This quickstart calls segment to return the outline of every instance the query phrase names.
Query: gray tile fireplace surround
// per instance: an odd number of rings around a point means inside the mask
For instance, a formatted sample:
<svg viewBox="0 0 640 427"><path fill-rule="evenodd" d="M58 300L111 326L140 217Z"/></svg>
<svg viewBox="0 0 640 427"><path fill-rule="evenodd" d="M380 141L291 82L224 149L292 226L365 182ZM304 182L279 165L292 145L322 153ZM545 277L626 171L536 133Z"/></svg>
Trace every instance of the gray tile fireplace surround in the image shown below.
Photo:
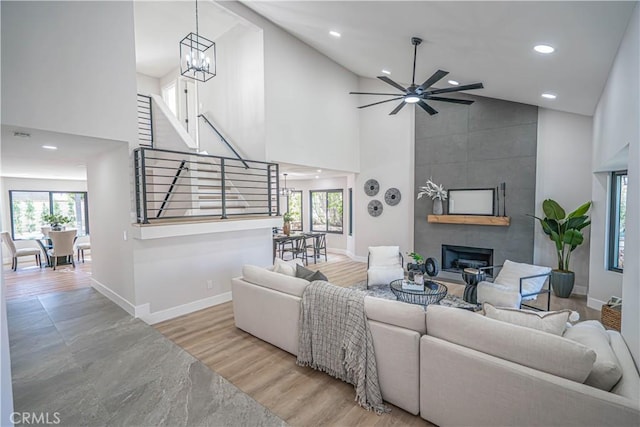
<svg viewBox="0 0 640 427"><path fill-rule="evenodd" d="M414 219L414 249L424 256L435 257L441 262L441 248L442 244L494 249L494 265L502 264L505 259L520 262L533 262L534 220L525 215L534 212L535 201L537 131L538 108L534 106L465 94L459 98L472 99L477 102L469 106L436 102L432 103L440 113L431 117L419 108L415 108L415 187L423 186L428 178L448 189L477 188L492 188L506 181L506 214L512 218L509 227L427 223L427 215L432 212L432 200L423 198L415 202ZM452 279L461 279L459 274L443 272L440 276Z"/></svg>

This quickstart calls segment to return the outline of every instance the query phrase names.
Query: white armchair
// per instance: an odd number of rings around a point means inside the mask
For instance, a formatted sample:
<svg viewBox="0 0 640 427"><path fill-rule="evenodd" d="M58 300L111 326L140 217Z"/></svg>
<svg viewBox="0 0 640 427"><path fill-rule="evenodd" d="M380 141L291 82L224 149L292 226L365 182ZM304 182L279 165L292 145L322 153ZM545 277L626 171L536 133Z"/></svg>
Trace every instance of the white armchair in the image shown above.
<svg viewBox="0 0 640 427"><path fill-rule="evenodd" d="M367 277L367 288L371 285L389 285L391 281L404 278L403 258L398 246L379 246L375 247L369 247Z"/></svg>
<svg viewBox="0 0 640 427"><path fill-rule="evenodd" d="M482 267L480 270L501 269L494 282L482 281L477 285L477 299L478 303L488 302L495 306L519 308L525 307L540 310L540 308L524 304L523 301L534 300L541 294L547 294L547 312L550 308L550 293L551 291L549 279L551 274L551 267L538 266L524 263L519 263L506 260L503 266ZM546 282L548 286L544 288Z"/></svg>

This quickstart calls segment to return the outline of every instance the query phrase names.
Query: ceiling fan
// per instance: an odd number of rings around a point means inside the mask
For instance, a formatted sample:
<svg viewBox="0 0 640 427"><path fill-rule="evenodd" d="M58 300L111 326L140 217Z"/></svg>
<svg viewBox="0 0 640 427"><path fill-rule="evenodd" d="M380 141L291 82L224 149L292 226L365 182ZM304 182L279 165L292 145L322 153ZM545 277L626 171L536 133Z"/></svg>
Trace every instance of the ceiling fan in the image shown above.
<svg viewBox="0 0 640 427"><path fill-rule="evenodd" d="M365 105L358 107L360 109L392 101L403 100L396 108L391 111L390 115L395 115L408 103L416 103L429 114L432 115L439 113L426 102L427 100L468 105L472 104L474 101L440 97L433 95L483 88L483 83L477 83L441 89L427 90L449 73L446 71L438 70L430 77L419 86L415 84L417 46L422 43L422 39L416 37L412 37L411 42L414 46L413 76L411 85L406 89L386 76L378 76L377 78L403 92L402 94L382 93L354 92L350 92L350 94L365 95L373 95L394 96L394 98Z"/></svg>

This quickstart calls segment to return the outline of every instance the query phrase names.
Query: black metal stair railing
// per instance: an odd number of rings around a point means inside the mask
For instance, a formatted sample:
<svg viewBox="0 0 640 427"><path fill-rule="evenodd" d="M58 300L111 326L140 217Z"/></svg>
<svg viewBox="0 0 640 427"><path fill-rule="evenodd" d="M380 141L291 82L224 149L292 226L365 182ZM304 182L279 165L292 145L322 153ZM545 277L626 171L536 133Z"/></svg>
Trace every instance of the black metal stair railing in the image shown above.
<svg viewBox="0 0 640 427"><path fill-rule="evenodd" d="M204 114L199 114L198 117L203 119L208 126L217 134L221 142L223 142L236 157L238 160L242 161L243 164L248 170L249 166L246 162L240 155L237 151L226 139L221 133L213 124Z"/></svg>
<svg viewBox="0 0 640 427"><path fill-rule="evenodd" d="M151 98L149 96L138 94L137 97L138 130L138 141L140 146L153 148L153 141L152 110Z"/></svg>
<svg viewBox="0 0 640 427"><path fill-rule="evenodd" d="M277 164L265 162L169 150L141 147L134 150L135 191L137 222L145 224L160 220L185 219L200 217L224 218L247 216L276 216L280 213L279 196L279 168Z"/></svg>

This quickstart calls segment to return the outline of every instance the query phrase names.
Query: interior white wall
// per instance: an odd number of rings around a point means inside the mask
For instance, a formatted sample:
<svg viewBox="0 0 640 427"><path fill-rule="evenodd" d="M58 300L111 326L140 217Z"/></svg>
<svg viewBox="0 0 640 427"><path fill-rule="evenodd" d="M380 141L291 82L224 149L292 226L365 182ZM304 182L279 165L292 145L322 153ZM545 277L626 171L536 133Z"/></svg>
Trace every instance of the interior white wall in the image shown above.
<svg viewBox="0 0 640 427"><path fill-rule="evenodd" d="M555 200L569 212L591 199L591 172L589 166L591 161L592 128L593 122L592 117L539 108L538 113L536 187L536 216L543 217L542 202L549 198ZM586 241L571 254L570 269L575 272L575 282L574 293L586 294L589 278L590 227L582 231ZM557 268L557 257L554 244L544 233L536 220L534 243L534 264Z"/></svg>
<svg viewBox="0 0 640 427"><path fill-rule="evenodd" d="M198 95L199 109L246 159L265 161L265 116L263 39L261 30L248 23L243 23L237 25L216 40L217 75L206 83L198 83ZM200 148L213 155L234 157L233 153L221 142L216 134L203 120L199 119Z"/></svg>
<svg viewBox="0 0 640 427"><path fill-rule="evenodd" d="M640 123L638 119L640 115L640 6L636 5L610 72L605 88L598 103L594 116L594 130L592 167L594 171L606 170L612 159L629 145L627 167L629 178L627 198L625 256L624 274L606 271L605 249L607 245L606 233L607 221L607 176L602 173L595 173L592 182L592 196L594 204L590 266L589 305L594 305L598 302L605 301L612 295L622 295L623 300L622 319L622 333L638 366L640 362L640 254Z"/></svg>
<svg viewBox="0 0 640 427"><path fill-rule="evenodd" d="M349 219L347 177L337 177L335 178L324 178L308 180L289 180L288 185L298 191L302 191L303 221L303 232L310 232L311 221L310 216L311 212L310 205L310 190L328 190L341 189L343 192L343 231L341 234L331 233L327 233L326 239L328 250L338 250L336 251L347 254L348 217ZM281 197L282 213L286 212L286 197Z"/></svg>
<svg viewBox="0 0 640 427"><path fill-rule="evenodd" d="M146 75L141 73L136 73L137 91L138 94L147 95L155 94L161 96L160 79Z"/></svg>
<svg viewBox="0 0 640 427"><path fill-rule="evenodd" d="M129 238L132 221L131 206L131 163L128 144L122 142L119 147L101 154L89 162L87 169L88 175L87 179L89 212L91 228L92 280L105 287L132 305L135 305L135 288L133 278L133 249Z"/></svg>
<svg viewBox="0 0 640 427"><path fill-rule="evenodd" d="M12 426L13 424L9 418L14 409L13 406L13 398L12 383L10 351L8 335L7 316L5 290L4 277L3 273L0 277L0 425L5 426ZM4 248L0 246L0 256L4 255ZM0 227L5 223L0 220Z"/></svg>
<svg viewBox="0 0 640 427"><path fill-rule="evenodd" d="M413 224L415 196L414 183L415 121L414 106L408 105L396 115L389 117L389 112L393 107L382 105L359 110L360 146L360 172L356 178L354 186L354 217L356 238L355 243L356 256L366 259L369 246L388 245L399 245L403 252L413 250ZM358 91L377 92L387 90L386 84L373 79L359 78ZM389 206L384 201L384 192L391 187L399 188L402 198L397 206ZM364 192L364 183L371 178L378 180L381 191L374 197L367 196ZM367 206L370 201L375 199L381 201L384 207L382 215L374 218L368 214ZM353 97L360 98L360 106L374 101L361 97Z"/></svg>
<svg viewBox="0 0 640 427"><path fill-rule="evenodd" d="M38 129L126 141L131 139L131 126L136 129L136 94L133 7L131 1L106 2L3 2L2 7L2 123Z"/></svg>
<svg viewBox="0 0 640 427"><path fill-rule="evenodd" d="M272 264L272 233L270 228L261 229L146 240L134 240L135 252L135 277L137 306L148 304L150 312L154 313L209 298L220 297L230 299L231 278L240 276L243 264L250 264L265 267ZM208 289L207 280L212 280L212 288Z"/></svg>
<svg viewBox="0 0 640 427"><path fill-rule="evenodd" d="M222 2L222 6L242 17L263 30L264 49L265 101L265 129L266 157L268 161L281 162L351 172L359 172L359 138L357 98L348 93L357 89L358 81L357 76L238 2Z"/></svg>

